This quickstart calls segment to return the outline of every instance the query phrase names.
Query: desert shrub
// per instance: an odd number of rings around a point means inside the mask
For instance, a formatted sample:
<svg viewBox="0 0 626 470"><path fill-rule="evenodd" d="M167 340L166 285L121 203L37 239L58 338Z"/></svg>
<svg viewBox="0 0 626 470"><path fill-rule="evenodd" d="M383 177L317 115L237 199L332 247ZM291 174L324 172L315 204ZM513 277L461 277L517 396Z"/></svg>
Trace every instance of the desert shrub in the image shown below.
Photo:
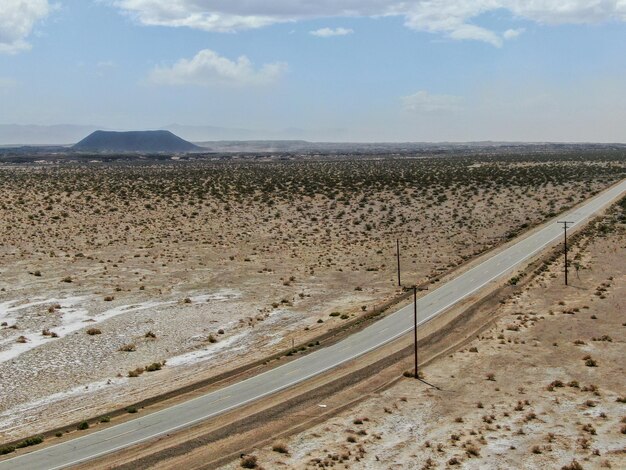
<svg viewBox="0 0 626 470"><path fill-rule="evenodd" d="M252 455L243 455L240 462L241 467L249 469L253 469L257 468L257 463L258 459L256 456Z"/></svg>
<svg viewBox="0 0 626 470"><path fill-rule="evenodd" d="M0 455L5 455L13 452L17 449L13 446L9 445L5 446L0 447Z"/></svg>
<svg viewBox="0 0 626 470"><path fill-rule="evenodd" d="M131 343L121 346L119 349L119 351L126 352L132 352L136 351L136 345Z"/></svg>
<svg viewBox="0 0 626 470"><path fill-rule="evenodd" d="M335 317L339 316L342 314L339 312L333 312L328 316Z"/></svg>
<svg viewBox="0 0 626 470"><path fill-rule="evenodd" d="M144 371L145 369L141 367L139 367L135 369L128 372L128 377L133 378L139 377Z"/></svg>
<svg viewBox="0 0 626 470"><path fill-rule="evenodd" d="M104 299L105 302L109 302L114 300L114 296L105 296Z"/></svg>
<svg viewBox="0 0 626 470"><path fill-rule="evenodd" d="M592 435L596 435L596 431L592 424L584 424L582 428L583 431L588 433Z"/></svg>
<svg viewBox="0 0 626 470"><path fill-rule="evenodd" d="M209 334L208 339L207 337L208 342L212 343L216 343L218 341L216 337L212 334Z"/></svg>
<svg viewBox="0 0 626 470"><path fill-rule="evenodd" d="M272 447L272 451L284 454L289 454L288 449L285 443L281 441L277 442L275 442Z"/></svg>
<svg viewBox="0 0 626 470"><path fill-rule="evenodd" d="M106 415L108 416L105 416L101 417L99 421L102 423L109 423L110 421L110 416Z"/></svg>
<svg viewBox="0 0 626 470"><path fill-rule="evenodd" d="M554 381L550 383L547 387L548 392L549 391L553 391L555 387L556 388L560 388L564 386L563 382L560 380L554 380Z"/></svg>
<svg viewBox="0 0 626 470"><path fill-rule="evenodd" d="M19 449L19 448L23 448L32 446L37 445L43 442L44 440L43 436L34 436L23 440L18 443L15 447Z"/></svg>
<svg viewBox="0 0 626 470"><path fill-rule="evenodd" d="M569 464L561 467L561 470L583 470L583 468L581 464L575 460L574 460Z"/></svg>
<svg viewBox="0 0 626 470"><path fill-rule="evenodd" d="M478 448L474 445L470 444L465 447L466 454L470 457L478 457L480 456L480 452Z"/></svg>
<svg viewBox="0 0 626 470"><path fill-rule="evenodd" d="M134 414L138 412L137 408L135 406L131 406L127 408L126 407L126 411L131 414Z"/></svg>
<svg viewBox="0 0 626 470"><path fill-rule="evenodd" d="M82 421L84 422L79 423L77 427L78 430L85 430L90 428L89 423L86 421Z"/></svg>
<svg viewBox="0 0 626 470"><path fill-rule="evenodd" d="M90 328L86 330L86 332L87 334L93 336L93 335L97 335L101 334L101 330L97 328Z"/></svg>
<svg viewBox="0 0 626 470"><path fill-rule="evenodd" d="M162 366L162 364L158 362L155 362L145 367L145 371L150 372L161 370Z"/></svg>
<svg viewBox="0 0 626 470"><path fill-rule="evenodd" d="M156 334L151 331L149 331L145 333L144 337L147 338L155 339L156 338Z"/></svg>

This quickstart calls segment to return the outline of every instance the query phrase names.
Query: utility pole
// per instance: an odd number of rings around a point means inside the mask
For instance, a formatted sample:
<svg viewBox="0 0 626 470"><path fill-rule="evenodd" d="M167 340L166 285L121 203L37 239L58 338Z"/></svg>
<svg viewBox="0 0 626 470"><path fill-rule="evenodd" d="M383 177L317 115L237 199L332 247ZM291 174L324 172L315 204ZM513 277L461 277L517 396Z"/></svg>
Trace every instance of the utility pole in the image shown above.
<svg viewBox="0 0 626 470"><path fill-rule="evenodd" d="M397 271L398 285L400 288L401 284L400 263L400 256L399 239L396 240L397 250Z"/></svg>
<svg viewBox="0 0 626 470"><path fill-rule="evenodd" d="M573 225L574 223L575 222L563 221L559 221L556 223L559 223L563 225L564 233L564 253L565 275L565 283L566 287L568 284L568 268L567 251L568 253L567 244L567 232L568 224Z"/></svg>
<svg viewBox="0 0 626 470"><path fill-rule="evenodd" d="M414 308L414 354L415 378L419 380L418 364L418 360L417 337L417 286L415 285L413 286Z"/></svg>

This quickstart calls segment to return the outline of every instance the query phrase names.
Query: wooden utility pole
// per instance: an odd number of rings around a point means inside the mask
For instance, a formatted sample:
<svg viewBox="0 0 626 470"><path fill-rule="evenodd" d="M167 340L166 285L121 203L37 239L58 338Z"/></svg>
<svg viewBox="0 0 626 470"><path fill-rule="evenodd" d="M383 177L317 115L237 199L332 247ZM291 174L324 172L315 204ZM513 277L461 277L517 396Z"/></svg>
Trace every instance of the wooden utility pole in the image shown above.
<svg viewBox="0 0 626 470"><path fill-rule="evenodd" d="M400 263L400 256L399 239L396 240L397 250L397 272L398 286L401 286L401 282Z"/></svg>
<svg viewBox="0 0 626 470"><path fill-rule="evenodd" d="M414 309L414 356L415 378L419 380L418 361L417 335L417 286L413 285Z"/></svg>
<svg viewBox="0 0 626 470"><path fill-rule="evenodd" d="M559 221L556 223L559 223L563 225L564 231L564 253L565 275L565 283L566 287L568 284L568 264L567 255L568 251L567 246L567 232L568 224L573 225L574 223L575 222L563 221Z"/></svg>

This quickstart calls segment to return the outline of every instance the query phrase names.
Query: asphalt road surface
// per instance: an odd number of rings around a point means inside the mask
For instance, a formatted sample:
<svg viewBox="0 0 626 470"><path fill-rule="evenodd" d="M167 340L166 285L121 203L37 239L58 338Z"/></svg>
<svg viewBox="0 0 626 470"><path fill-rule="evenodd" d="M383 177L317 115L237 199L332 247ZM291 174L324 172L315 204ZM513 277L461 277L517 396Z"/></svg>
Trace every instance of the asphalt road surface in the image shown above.
<svg viewBox="0 0 626 470"><path fill-rule="evenodd" d="M321 349L274 369L211 393L145 416L78 438L0 462L0 470L13 469L57 469L77 464L194 424L289 387L375 349L411 331L413 327L413 305L408 306L382 319L363 330L333 345ZM419 323L422 323L444 311L489 283L511 274L522 262L547 246L561 241L563 234L562 226L555 222L515 244L445 284L418 300ZM573 222L573 227L580 224L626 191L626 179L620 184L588 201L585 205L557 219Z"/></svg>

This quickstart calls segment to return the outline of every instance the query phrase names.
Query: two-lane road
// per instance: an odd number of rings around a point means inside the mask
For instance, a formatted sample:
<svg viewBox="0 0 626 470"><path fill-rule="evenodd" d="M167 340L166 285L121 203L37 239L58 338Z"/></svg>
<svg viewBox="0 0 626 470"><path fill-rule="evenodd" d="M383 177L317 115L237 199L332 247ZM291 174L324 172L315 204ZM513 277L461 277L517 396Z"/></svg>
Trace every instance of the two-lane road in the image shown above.
<svg viewBox="0 0 626 470"><path fill-rule="evenodd" d="M188 426L289 387L362 355L399 337L411 330L413 326L412 305L409 305L342 341L314 352L284 365L251 378L197 398L145 416L72 440L0 462L0 470L17 469L41 470L61 468L89 460ZM556 243L562 236L562 229L560 225L553 223L525 238L436 289L418 300L419 323L423 323L469 296L490 282L508 275L527 259L549 245ZM569 220L576 227L626 192L626 179L619 184L595 197L582 206L562 216L558 220Z"/></svg>

